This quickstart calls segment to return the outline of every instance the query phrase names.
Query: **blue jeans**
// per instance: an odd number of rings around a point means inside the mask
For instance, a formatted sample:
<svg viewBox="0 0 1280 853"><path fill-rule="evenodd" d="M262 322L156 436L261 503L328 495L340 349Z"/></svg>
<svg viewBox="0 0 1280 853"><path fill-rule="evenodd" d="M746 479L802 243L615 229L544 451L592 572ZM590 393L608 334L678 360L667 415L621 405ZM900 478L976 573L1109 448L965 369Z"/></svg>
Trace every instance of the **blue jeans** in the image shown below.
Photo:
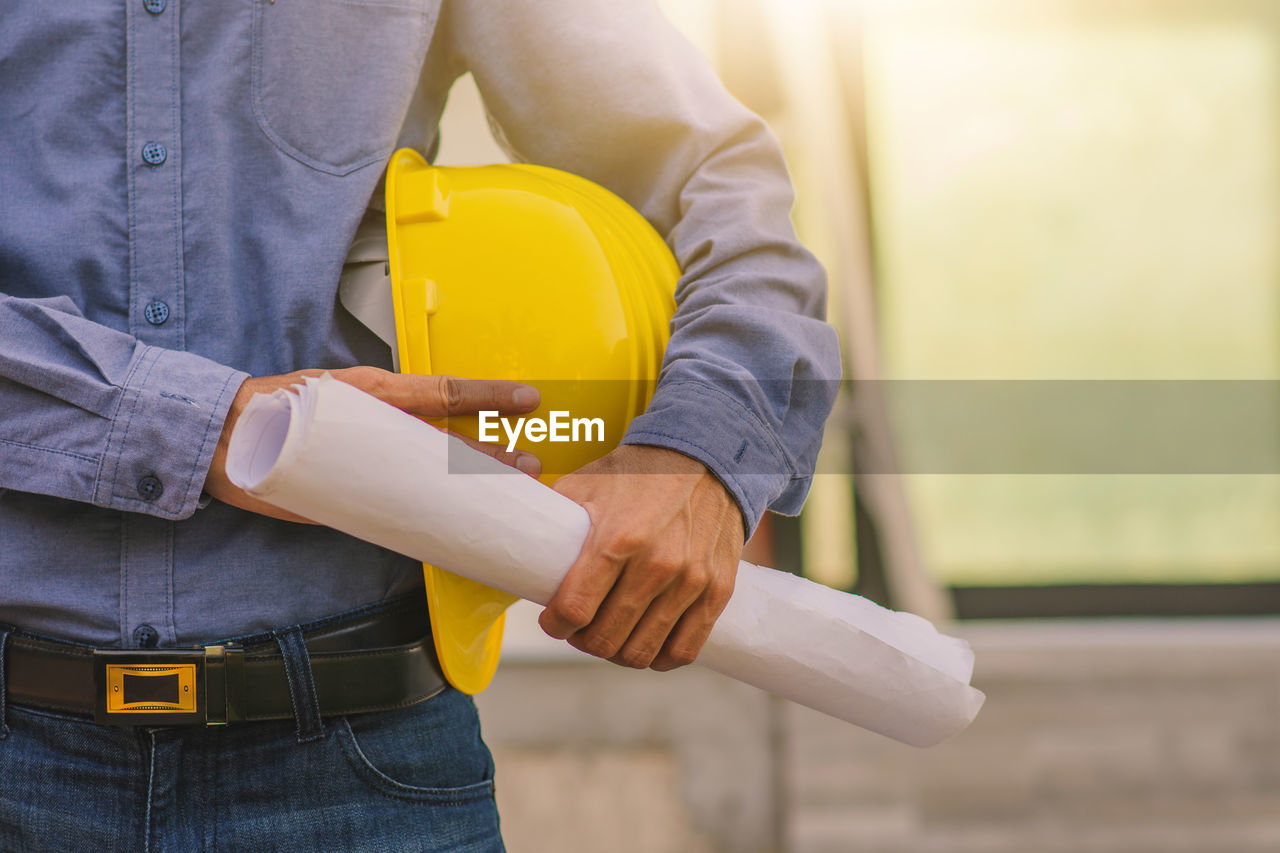
<svg viewBox="0 0 1280 853"><path fill-rule="evenodd" d="M484 853L503 850L494 796L492 759L480 736L477 712L471 698L449 687L434 697L403 710L325 718L322 731L304 739L294 721L248 723L223 727L113 728L45 711L12 706L4 707L0 743L0 851L159 853L163 851L334 851L341 853L413 851Z"/></svg>

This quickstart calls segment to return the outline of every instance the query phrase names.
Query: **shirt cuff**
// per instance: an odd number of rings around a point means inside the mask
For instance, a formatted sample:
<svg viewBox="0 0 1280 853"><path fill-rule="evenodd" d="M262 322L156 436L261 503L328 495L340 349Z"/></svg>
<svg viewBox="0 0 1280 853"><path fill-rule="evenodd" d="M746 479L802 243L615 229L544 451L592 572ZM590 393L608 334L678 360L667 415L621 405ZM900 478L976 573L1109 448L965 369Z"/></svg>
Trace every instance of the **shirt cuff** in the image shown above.
<svg viewBox="0 0 1280 853"><path fill-rule="evenodd" d="M146 346L133 365L124 384L124 392L110 432L94 494L95 505L147 514L178 521L192 515L197 507L209 467L234 395L248 375L191 353Z"/></svg>
<svg viewBox="0 0 1280 853"><path fill-rule="evenodd" d="M677 451L702 463L719 479L736 501L743 518L745 535L749 538L766 510L784 491L796 476L795 465L774 432L760 416L724 390L696 381L677 381L660 384L645 413L634 419L622 440L623 444L654 445Z"/></svg>

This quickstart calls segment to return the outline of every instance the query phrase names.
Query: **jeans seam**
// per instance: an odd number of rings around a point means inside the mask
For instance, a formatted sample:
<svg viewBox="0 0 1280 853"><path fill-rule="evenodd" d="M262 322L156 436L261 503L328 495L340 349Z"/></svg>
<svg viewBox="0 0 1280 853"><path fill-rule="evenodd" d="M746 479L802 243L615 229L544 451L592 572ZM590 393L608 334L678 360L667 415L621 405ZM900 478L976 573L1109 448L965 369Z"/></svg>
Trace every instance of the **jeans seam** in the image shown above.
<svg viewBox="0 0 1280 853"><path fill-rule="evenodd" d="M205 764L205 790L210 801L208 821L203 834L210 851L216 851L217 847L218 811L221 797L210 795L217 790L217 770L218 766L215 748L220 741L217 733L206 732L204 756Z"/></svg>
<svg viewBox="0 0 1280 853"><path fill-rule="evenodd" d="M8 628L0 628L0 740L6 740L10 732L7 722L7 685L5 672L6 668L8 639L11 632Z"/></svg>
<svg viewBox="0 0 1280 853"><path fill-rule="evenodd" d="M409 785L392 778L372 764L361 748L346 716L338 720L337 737L341 751L356 774L377 793L403 801L445 806L462 806L493 796L496 790L493 778L463 786L438 788Z"/></svg>
<svg viewBox="0 0 1280 853"><path fill-rule="evenodd" d="M147 788L144 823L144 853L150 853L150 844L152 833L152 800L155 781L155 766L156 738L154 732L149 732Z"/></svg>

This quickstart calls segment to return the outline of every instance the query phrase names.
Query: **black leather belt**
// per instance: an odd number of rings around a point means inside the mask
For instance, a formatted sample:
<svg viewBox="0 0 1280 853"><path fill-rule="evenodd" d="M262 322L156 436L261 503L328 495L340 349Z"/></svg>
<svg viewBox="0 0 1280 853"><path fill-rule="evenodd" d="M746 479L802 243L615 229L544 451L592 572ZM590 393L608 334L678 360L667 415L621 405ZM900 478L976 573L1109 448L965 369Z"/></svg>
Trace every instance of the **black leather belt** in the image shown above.
<svg viewBox="0 0 1280 853"><path fill-rule="evenodd" d="M232 722L291 719L294 713L284 660L273 634L261 634L203 647L146 650L96 649L17 631L10 634L4 656L6 694L8 703L90 717L106 725L218 725ZM425 601L418 595L400 604L376 606L347 618L316 623L301 629L308 651L321 715L329 716L395 709L423 701L441 691L445 686L428 629Z"/></svg>

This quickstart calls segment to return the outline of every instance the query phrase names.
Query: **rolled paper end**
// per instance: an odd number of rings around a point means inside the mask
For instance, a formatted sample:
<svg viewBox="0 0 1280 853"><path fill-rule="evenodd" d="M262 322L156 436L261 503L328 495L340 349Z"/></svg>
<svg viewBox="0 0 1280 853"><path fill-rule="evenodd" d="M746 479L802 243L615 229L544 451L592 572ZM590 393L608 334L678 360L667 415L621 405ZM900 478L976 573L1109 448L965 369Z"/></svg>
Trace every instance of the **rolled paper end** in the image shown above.
<svg viewBox="0 0 1280 853"><path fill-rule="evenodd" d="M964 729L974 718L986 698L969 684L974 656L966 641L939 633L926 619L886 609L868 600L789 574L744 562L740 563L733 596L714 628L698 662L721 673L842 720L915 746L931 746Z"/></svg>
<svg viewBox="0 0 1280 853"><path fill-rule="evenodd" d="M290 443L290 430L295 421L289 398L298 398L296 393L282 389L270 395L256 394L241 414L233 431L228 447L226 471L229 480L237 487L256 496L272 491L272 473L287 469L286 447L296 454L300 439L295 432L294 439Z"/></svg>

